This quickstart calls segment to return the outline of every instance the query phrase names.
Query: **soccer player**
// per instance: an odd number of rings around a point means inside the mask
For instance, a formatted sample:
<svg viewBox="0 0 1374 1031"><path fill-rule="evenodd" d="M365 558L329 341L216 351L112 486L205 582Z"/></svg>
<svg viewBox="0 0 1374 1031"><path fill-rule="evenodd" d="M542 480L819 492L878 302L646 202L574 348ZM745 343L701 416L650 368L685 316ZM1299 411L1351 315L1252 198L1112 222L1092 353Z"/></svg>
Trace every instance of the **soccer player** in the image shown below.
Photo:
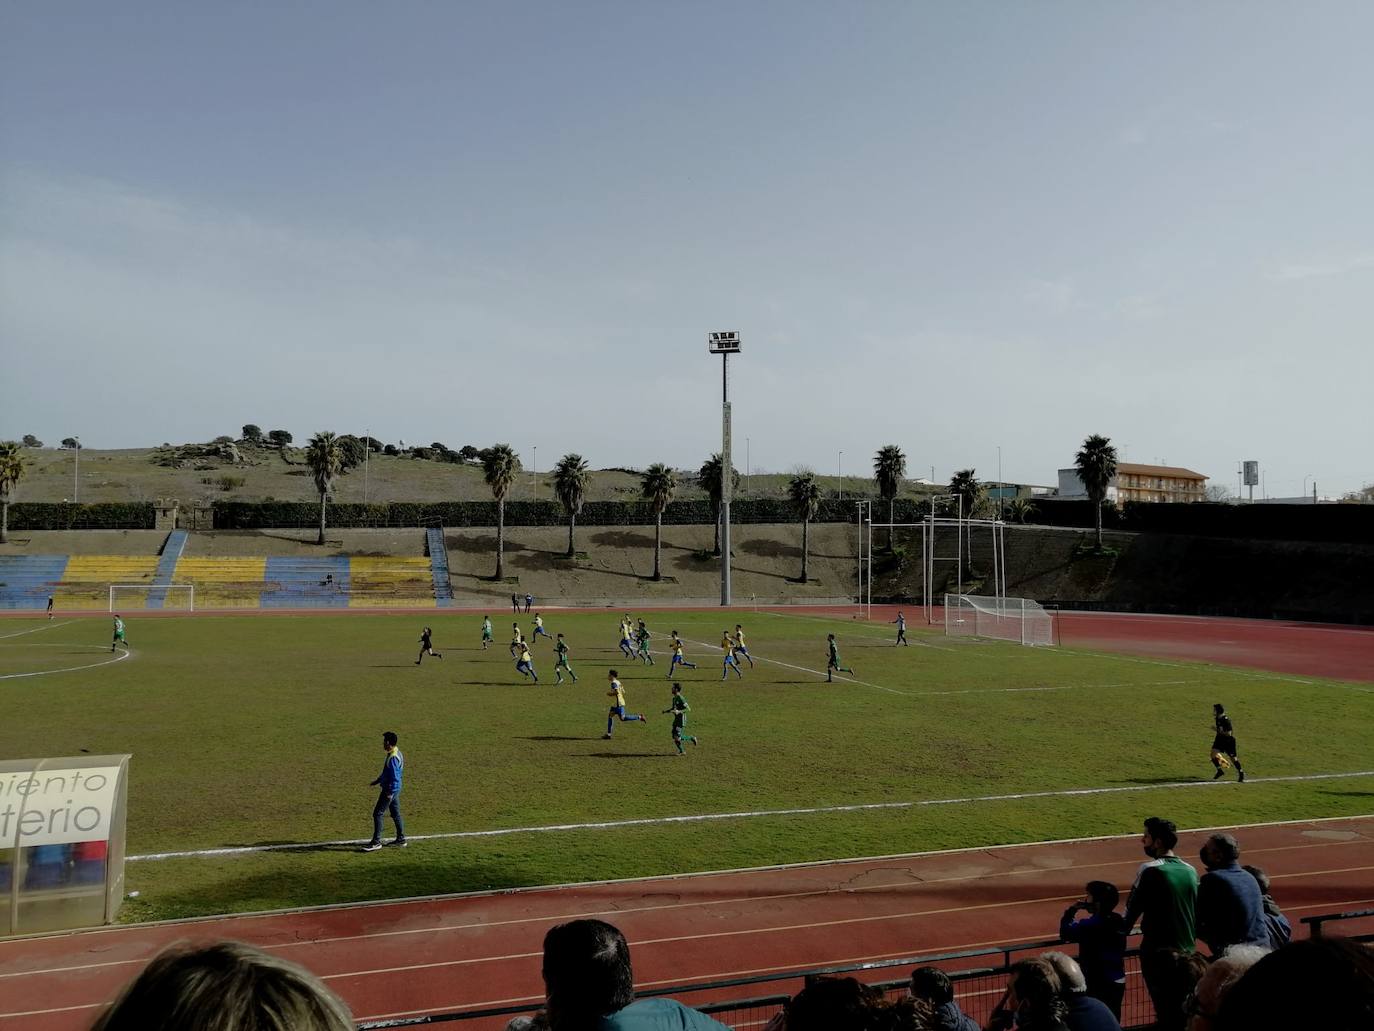
<svg viewBox="0 0 1374 1031"><path fill-rule="evenodd" d="M727 630L723 630L721 646L723 655L722 681L726 680L729 672L732 667L738 678L742 679L742 672L734 654L734 642Z"/></svg>
<svg viewBox="0 0 1374 1031"><path fill-rule="evenodd" d="M674 683L672 687L672 697L669 709L662 710L664 714L673 713L672 738L678 755L685 755L683 740L689 740L695 746L700 745L698 740L695 736L685 735L685 714L690 708L686 700L682 695L680 683Z"/></svg>
<svg viewBox="0 0 1374 1031"><path fill-rule="evenodd" d="M650 644L651 636L644 620L640 618L636 635L637 643L637 650L636 657L651 665L656 664L650 652Z"/></svg>
<svg viewBox="0 0 1374 1031"><path fill-rule="evenodd" d="M427 626L423 628L421 639L419 639L420 646L420 651L415 664L421 664L423 657L427 654L438 659L442 659L442 654L434 652L432 648L431 632L431 628Z"/></svg>
<svg viewBox="0 0 1374 1031"><path fill-rule="evenodd" d="M127 641L125 625L120 615L116 614L113 618L113 633L111 649L112 654L116 649L116 645L121 644L125 647L126 652L131 650Z"/></svg>
<svg viewBox="0 0 1374 1031"><path fill-rule="evenodd" d="M520 647L520 654L516 663L516 670L526 676L532 678L537 684L538 678L532 664L532 658L527 646L522 640Z"/></svg>
<svg viewBox="0 0 1374 1031"><path fill-rule="evenodd" d="M897 618L893 621L897 627L897 637L894 646L899 645L910 646L906 638L906 622L903 614L900 610L897 614Z"/></svg>
<svg viewBox="0 0 1374 1031"><path fill-rule="evenodd" d="M750 663L750 667L753 668L754 664L745 644L744 632L741 625L737 624L735 628L733 653L738 657L742 655Z"/></svg>
<svg viewBox="0 0 1374 1031"><path fill-rule="evenodd" d="M833 682L833 672L844 672L855 676L853 668L842 666L834 633L828 635L828 649L827 682Z"/></svg>
<svg viewBox="0 0 1374 1031"><path fill-rule="evenodd" d="M623 618L620 625L620 635L619 648L627 658L635 659L635 646L632 640L633 634L630 618L627 613Z"/></svg>
<svg viewBox="0 0 1374 1031"><path fill-rule="evenodd" d="M493 630L491 621L489 615L484 617L482 628L482 636L481 640L482 646L482 650L486 650L493 641Z"/></svg>
<svg viewBox="0 0 1374 1031"><path fill-rule="evenodd" d="M518 623L512 623L512 629L513 636L510 646L510 652L514 658L525 646L523 635Z"/></svg>
<svg viewBox="0 0 1374 1031"><path fill-rule="evenodd" d="M47 604L46 611L47 617L50 621L54 618L53 614L54 604L54 596L50 593L47 598Z"/></svg>
<svg viewBox="0 0 1374 1031"><path fill-rule="evenodd" d="M686 661L683 652L683 643L677 630L672 630L671 635L671 643L672 657L670 663L670 669L667 675L667 679L671 679L676 667L680 665L687 668L696 669L698 665Z"/></svg>
<svg viewBox="0 0 1374 1031"><path fill-rule="evenodd" d="M568 661L569 650L563 635L560 631L557 635L555 646L556 657L555 672L557 678L556 683L560 685L563 681L562 670L566 669L575 684L578 680Z"/></svg>
<svg viewBox="0 0 1374 1031"><path fill-rule="evenodd" d="M606 732L602 739L611 739L614 722L617 718L622 722L638 721L648 723L643 714L626 715L623 688L618 678L618 673L615 669L610 669L608 676L611 687L607 695L613 699L613 703L609 710Z"/></svg>
<svg viewBox="0 0 1374 1031"><path fill-rule="evenodd" d="M543 636L552 640L551 636L544 627L541 614L536 613L533 625L533 629L531 641L536 641L539 636Z"/></svg>
<svg viewBox="0 0 1374 1031"><path fill-rule="evenodd" d="M1224 707L1220 702L1213 705L1214 717L1215 735L1211 751L1211 761L1216 768L1213 780L1223 777L1225 771L1220 757L1225 756L1236 769L1239 783L1245 781L1245 774L1237 754L1237 744L1231 719L1225 712Z"/></svg>

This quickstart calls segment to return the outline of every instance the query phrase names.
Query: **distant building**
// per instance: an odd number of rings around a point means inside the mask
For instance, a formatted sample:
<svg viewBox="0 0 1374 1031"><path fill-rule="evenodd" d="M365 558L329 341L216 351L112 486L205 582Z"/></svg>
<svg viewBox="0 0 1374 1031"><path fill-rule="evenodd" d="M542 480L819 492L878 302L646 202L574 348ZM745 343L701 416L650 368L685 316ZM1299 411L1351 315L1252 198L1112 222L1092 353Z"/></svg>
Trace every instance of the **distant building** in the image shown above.
<svg viewBox="0 0 1374 1031"><path fill-rule="evenodd" d="M1127 463L1118 463L1116 475L1108 482L1106 499L1113 502L1193 502L1206 500L1206 476L1185 468ZM1074 468L1058 469L1059 488L1058 496L1065 498L1087 498L1087 493Z"/></svg>

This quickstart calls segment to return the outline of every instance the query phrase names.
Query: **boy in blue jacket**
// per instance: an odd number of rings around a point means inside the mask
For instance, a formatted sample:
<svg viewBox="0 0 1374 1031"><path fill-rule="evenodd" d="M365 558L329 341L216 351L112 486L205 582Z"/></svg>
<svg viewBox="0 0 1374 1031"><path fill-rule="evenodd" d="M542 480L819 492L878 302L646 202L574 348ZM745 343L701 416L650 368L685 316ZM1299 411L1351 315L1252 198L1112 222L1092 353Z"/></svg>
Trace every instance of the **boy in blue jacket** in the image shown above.
<svg viewBox="0 0 1374 1031"><path fill-rule="evenodd" d="M379 786L380 793L373 811L374 831L371 841L362 850L368 853L383 848L382 831L384 815L389 812L396 829L396 838L387 844L403 847L407 845L398 799L402 786L404 758L398 747L398 738L396 732L388 731L383 733L383 745L386 755L382 769L377 779L371 782L371 786Z"/></svg>

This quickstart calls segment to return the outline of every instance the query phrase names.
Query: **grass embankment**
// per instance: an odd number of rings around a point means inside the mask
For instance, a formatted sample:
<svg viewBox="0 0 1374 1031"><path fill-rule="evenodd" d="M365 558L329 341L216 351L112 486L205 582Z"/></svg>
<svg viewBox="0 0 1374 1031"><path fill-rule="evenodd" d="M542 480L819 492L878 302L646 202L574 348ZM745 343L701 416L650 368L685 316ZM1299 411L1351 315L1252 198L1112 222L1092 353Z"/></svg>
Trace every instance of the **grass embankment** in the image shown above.
<svg viewBox="0 0 1374 1031"><path fill-rule="evenodd" d="M282 842L304 846L293 851L129 863L129 920L1132 831L1150 813L1168 814L1183 826L1355 814L1368 809L1374 778L1264 783L1264 777L1367 770L1374 750L1374 695L1334 682L1305 683L1211 666L1141 661L913 635L919 646L896 650L885 627L804 617L719 612L650 618L658 643L678 627L700 667L681 676L701 746L678 759L670 742L666 663L644 668L618 658L615 612L550 614L549 628L567 633L580 683L554 687L550 644L535 646L539 686L515 675L505 645L511 621L496 609L497 642L483 653L473 616L130 619L133 659L81 672L0 682L9 719L0 724L0 755L132 753L128 842L131 854ZM367 836L383 729L398 730L407 760L403 807L412 836L687 815L964 798L1085 788L1127 788L1129 792L1021 799L425 841L372 855L309 843ZM76 665L108 658L105 621L95 618L0 642L0 674ZM1233 712L1252 783L1210 783L1210 704L1219 699ZM758 666L722 684L717 643L722 626L745 622ZM605 742L606 670L620 668L630 710L649 713L649 724L621 723ZM832 629L864 684L824 682L824 640ZM429 622L445 658L413 666L421 622Z"/></svg>

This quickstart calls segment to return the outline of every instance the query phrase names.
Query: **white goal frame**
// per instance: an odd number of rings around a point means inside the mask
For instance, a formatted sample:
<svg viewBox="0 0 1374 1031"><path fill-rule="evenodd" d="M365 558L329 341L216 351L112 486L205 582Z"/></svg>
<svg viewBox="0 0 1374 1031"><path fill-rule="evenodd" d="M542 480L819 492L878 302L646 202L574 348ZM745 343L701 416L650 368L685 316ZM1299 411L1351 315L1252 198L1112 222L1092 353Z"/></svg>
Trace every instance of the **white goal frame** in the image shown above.
<svg viewBox="0 0 1374 1031"><path fill-rule="evenodd" d="M186 609L177 609L173 611L194 611L195 597L195 584L189 583L150 584L146 583L134 584L122 584L110 583L109 588L108 612L113 613L117 611L115 600L115 594L117 589L136 589L143 592L143 605L139 608L146 608L150 592L159 591L183 590L189 592Z"/></svg>
<svg viewBox="0 0 1374 1031"><path fill-rule="evenodd" d="M978 637L1019 643L1024 646L1054 646L1053 616L1033 599L999 596L955 595L945 594L943 607L946 636Z"/></svg>

